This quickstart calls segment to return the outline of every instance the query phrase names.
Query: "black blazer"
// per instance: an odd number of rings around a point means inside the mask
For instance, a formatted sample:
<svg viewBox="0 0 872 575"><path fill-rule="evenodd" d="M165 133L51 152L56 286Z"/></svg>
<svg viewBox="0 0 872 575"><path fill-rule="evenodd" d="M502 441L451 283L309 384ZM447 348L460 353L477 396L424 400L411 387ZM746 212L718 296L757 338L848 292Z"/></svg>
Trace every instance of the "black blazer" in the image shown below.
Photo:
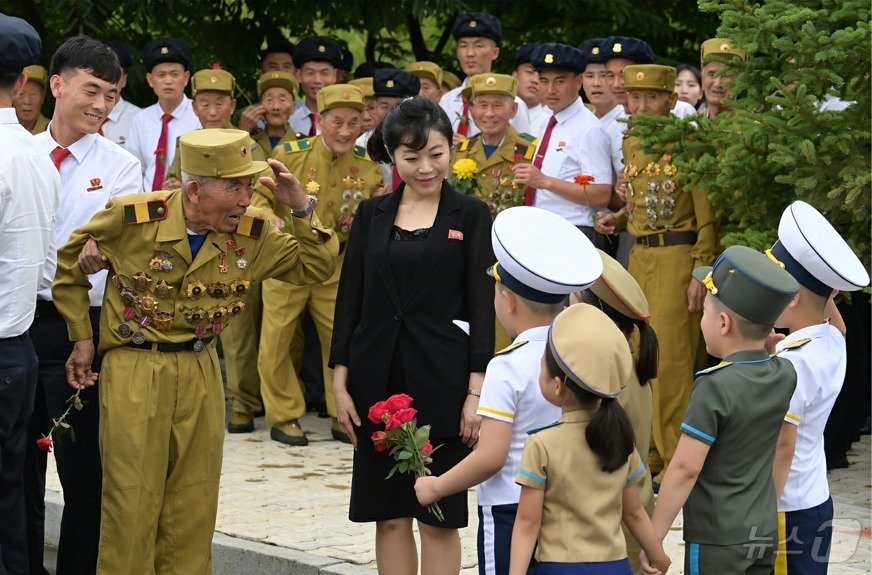
<svg viewBox="0 0 872 575"><path fill-rule="evenodd" d="M407 301L401 303L388 256L388 246L404 185L392 194L361 202L349 235L338 291L329 366L344 365L348 368L348 390L364 423L360 432L366 436L376 429L366 418L370 405L385 398L391 362L397 346L401 346L407 393L415 399L413 405L418 411L418 425L432 424L431 438L458 436L461 409L466 397L470 372L484 372L494 350L493 279L484 272L494 261L490 235L491 219L487 205L473 197L461 195L444 182L437 214L424 248L424 254L413 276L405 279L411 287ZM456 319L470 322L469 337L452 322Z"/></svg>

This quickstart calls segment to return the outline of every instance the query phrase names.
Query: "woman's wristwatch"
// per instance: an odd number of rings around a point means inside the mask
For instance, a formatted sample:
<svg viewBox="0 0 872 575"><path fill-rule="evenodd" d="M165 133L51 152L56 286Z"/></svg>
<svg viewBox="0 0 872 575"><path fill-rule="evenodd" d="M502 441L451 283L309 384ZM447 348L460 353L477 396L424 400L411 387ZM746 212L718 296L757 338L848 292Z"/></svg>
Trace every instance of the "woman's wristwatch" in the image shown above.
<svg viewBox="0 0 872 575"><path fill-rule="evenodd" d="M304 218L310 216L318 202L318 198L314 196L310 195L306 197L308 197L309 201L308 205L305 209L297 211L298 210L293 210L291 213L293 217Z"/></svg>

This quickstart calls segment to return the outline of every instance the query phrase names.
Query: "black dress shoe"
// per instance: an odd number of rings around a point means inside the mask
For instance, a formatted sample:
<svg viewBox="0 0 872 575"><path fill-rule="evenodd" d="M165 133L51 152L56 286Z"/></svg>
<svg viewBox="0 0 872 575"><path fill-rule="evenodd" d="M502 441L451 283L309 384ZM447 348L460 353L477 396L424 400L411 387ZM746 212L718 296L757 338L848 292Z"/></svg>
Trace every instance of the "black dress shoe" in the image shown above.
<svg viewBox="0 0 872 575"><path fill-rule="evenodd" d="M849 463L847 459L846 454L833 454L826 457L827 470L840 469L849 468Z"/></svg>

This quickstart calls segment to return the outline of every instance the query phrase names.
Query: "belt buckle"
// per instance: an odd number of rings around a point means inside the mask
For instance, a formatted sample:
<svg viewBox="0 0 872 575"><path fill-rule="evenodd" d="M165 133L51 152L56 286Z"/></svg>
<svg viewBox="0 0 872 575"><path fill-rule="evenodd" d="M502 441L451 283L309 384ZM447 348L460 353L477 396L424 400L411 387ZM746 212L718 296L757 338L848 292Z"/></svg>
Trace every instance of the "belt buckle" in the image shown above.
<svg viewBox="0 0 872 575"><path fill-rule="evenodd" d="M192 347L194 352L199 353L205 348L205 344L202 339L198 339L198 340L194 342Z"/></svg>

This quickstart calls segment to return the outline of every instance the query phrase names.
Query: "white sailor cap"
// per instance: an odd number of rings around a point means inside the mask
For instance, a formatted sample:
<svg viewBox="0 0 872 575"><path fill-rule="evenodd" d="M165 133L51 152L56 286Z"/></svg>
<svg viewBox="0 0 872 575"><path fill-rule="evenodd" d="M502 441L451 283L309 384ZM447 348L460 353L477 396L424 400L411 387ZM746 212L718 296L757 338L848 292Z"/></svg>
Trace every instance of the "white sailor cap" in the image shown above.
<svg viewBox="0 0 872 575"><path fill-rule="evenodd" d="M802 201L795 201L783 211L778 230L778 240L769 252L802 285L816 294L826 297L835 289L842 291L855 291L861 289L869 284L870 278L864 266L844 240L827 220L812 206Z"/></svg>
<svg viewBox="0 0 872 575"><path fill-rule="evenodd" d="M492 229L492 243L497 262L487 272L518 295L532 301L543 303L559 303L570 293L586 289L598 279L603 271L602 259L590 240L577 228L566 219L552 212L534 207L518 206L501 211L495 218Z"/></svg>

